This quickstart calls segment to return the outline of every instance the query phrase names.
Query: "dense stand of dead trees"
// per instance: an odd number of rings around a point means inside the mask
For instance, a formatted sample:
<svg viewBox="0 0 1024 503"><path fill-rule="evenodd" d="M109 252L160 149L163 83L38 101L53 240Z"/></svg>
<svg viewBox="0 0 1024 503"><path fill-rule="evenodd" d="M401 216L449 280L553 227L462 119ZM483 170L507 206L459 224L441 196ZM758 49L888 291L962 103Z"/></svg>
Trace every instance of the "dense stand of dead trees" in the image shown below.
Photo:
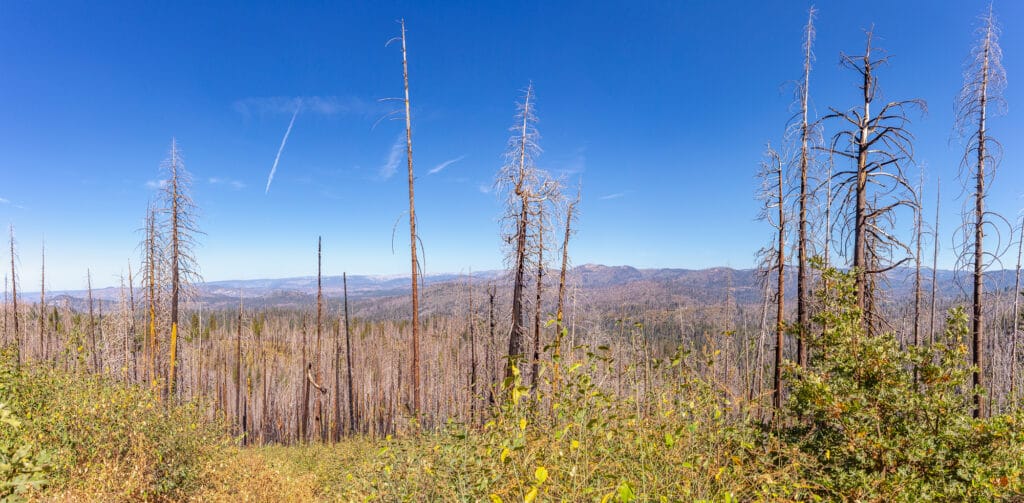
<svg viewBox="0 0 1024 503"><path fill-rule="evenodd" d="M653 388L650 365L681 343L708 357L695 367L723 392L758 404L757 414L765 418L769 382L771 408L781 408L784 398L783 367L786 353L793 354L798 365L808 365L816 356L807 352L814 311L811 258L820 243L829 265L833 240L855 273L857 301L870 335L901 323L912 327L910 344L923 345L923 175L915 189L909 181L914 162L908 111L925 106L920 100L880 101L877 70L886 63L867 32L863 55L840 57L857 77L857 102L850 108L833 108L817 121L812 117L810 99L815 9L810 9L803 34L803 74L797 89L798 111L787 129L788 156L769 150L763 168L765 216L776 232L766 254L762 305L742 304L733 292L731 271L714 271L713 282L729 284L723 299L705 305L633 303L614 312L589 309L570 295L569 244L581 196L567 203L561 183L536 166L540 153L533 85L524 91L496 184L506 197L503 230L509 268L508 282L466 280L465 285L441 285L423 297L416 225L409 76L404 21L401 30L410 231L411 296L390 317L374 316L365 301L350 313L347 275L342 273L343 297L332 300L323 293L322 241L318 238L316 306L247 310L241 292L237 309L222 307L198 312L188 296L197 271L192 251L197 233L196 212L177 142L172 141L160 198L146 210L141 281L136 286L130 265L115 309L104 299L94 299L91 271L86 271L87 296L83 305L47 304L44 253L39 304L19 303L14 230L10 229L10 282L4 281L3 338L15 348L17 363L33 358L72 370L102 373L128 383L149 384L169 400L201 399L212 415L229 420L244 442L296 442L337 440L347 433L385 434L453 418L477 425L501 399L502 382L518 364L535 392L559 392L561 365L585 357L575 342L608 347L609 390L638 396ZM984 205L1000 148L987 129L991 106L998 107L1005 82L994 16L988 12L957 105L957 129L966 140L962 175L969 188L959 265L971 271L972 345L976 415L1017 399L1020 267L1024 221L1017 233L1017 265L1013 291L984 293L984 272L1003 250L986 245L986 229L995 229L998 219ZM914 293L910 303L881 302L882 276L914 259ZM958 301L937 296L938 189L932 227L933 255L927 344L935 340L938 310ZM795 313L786 305L787 266L796 266ZM548 270L558 240L554 229L563 230L557 288ZM910 211L914 219L912 242L895 223ZM439 309L433 298L453 298L468 311ZM832 237L832 210L838 214L839 238ZM1011 298L1012 310L984 302ZM767 361L769 336L774 335L774 361ZM994 354L1003 341L1009 341L1009 356ZM836 127L826 145L820 139L822 130ZM549 382L542 379L547 363L553 371ZM818 211L825 214L822 226L812 221ZM563 332L573 338L567 348L562 345ZM145 304L135 306L136 287Z"/></svg>
<svg viewBox="0 0 1024 503"><path fill-rule="evenodd" d="M873 30L866 31L866 46L859 56L842 54L839 61L857 76L858 102L850 108L829 107L829 112L816 121L809 116L809 90L815 10L810 9L803 39L803 75L797 90L799 110L787 131L787 138L798 144L792 159L794 187L797 309L795 324L786 325L783 295L785 266L777 262L784 254L785 194L776 191L776 180L782 180L781 168L761 171L769 181L768 208L778 204L781 210L769 220L778 232L765 258L779 283L775 293L777 352L773 406L780 407L782 390L778 383L783 347L783 326L795 334L795 359L800 366L808 362L804 341L813 309L809 296L811 242L824 243L824 264L831 264L831 242L840 243L839 251L855 274L856 302L863 315L864 327L870 335L891 331L895 326L886 314L883 286L887 274L913 261L913 293L905 344L920 345L934 342L936 333L939 236L939 193L936 181L935 221L931 223L932 252L929 318L925 326L923 260L925 227L923 201L924 180L923 171L916 187L910 182L914 161L914 136L909 132L911 110L925 110L925 102L916 99L883 101L878 87L879 69L889 62L883 51L873 46ZM985 313L990 310L983 292L986 271L999 260L1013 238L991 250L990 235L1014 234L1004 230L1005 219L986 210L985 200L1001 147L990 134L987 122L994 112L1003 110L1002 93L1005 83L995 17L991 8L982 19L978 40L964 74L965 82L956 102L956 131L966 142L960 175L965 185L964 222L956 232L958 247L957 269L970 273L971 347L975 415L985 417L988 402L1001 403L996 395L1015 400L1018 359L1016 349L1019 295L1013 294L1014 311L1007 317L1010 328L986 330ZM824 199L824 237L810 235L809 207ZM985 338L1007 333L1008 356L999 353L1000 362L986 360L985 355L1000 345ZM817 145L818 128L836 127L827 145ZM823 167L828 167L821 184L812 188L808 182ZM907 214L912 214L914 225L909 232L896 224ZM825 166L817 166L812 153L822 151L830 158ZM837 214L838 238L831 233L833 205ZM1004 375L999 383L986 383L986 376Z"/></svg>

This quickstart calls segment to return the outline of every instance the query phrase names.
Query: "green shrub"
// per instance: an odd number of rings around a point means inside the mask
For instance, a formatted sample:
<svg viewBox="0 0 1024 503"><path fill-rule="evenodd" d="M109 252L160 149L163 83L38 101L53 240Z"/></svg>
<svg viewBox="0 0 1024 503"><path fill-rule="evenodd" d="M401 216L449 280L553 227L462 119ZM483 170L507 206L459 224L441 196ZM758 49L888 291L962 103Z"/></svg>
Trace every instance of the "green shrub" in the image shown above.
<svg viewBox="0 0 1024 503"><path fill-rule="evenodd" d="M37 448L34 443L16 440L16 431L21 428L21 423L11 412L5 403L0 402L0 423L3 433L0 437L0 501L11 502L20 501L25 493L32 490L39 490L47 484L46 476L51 466L48 452Z"/></svg>
<svg viewBox="0 0 1024 503"><path fill-rule="evenodd" d="M819 294L825 308L814 318L822 333L811 340L813 358L806 370L790 364L786 379L791 387L789 406L791 428L785 429L783 437L815 461L804 467L802 476L819 496L831 500L866 501L993 501L1024 490L1021 474L1024 464L1024 432L1019 414L978 421L972 417L968 379L973 369L967 366L967 317L962 308L950 311L944 335L931 346L902 349L893 334L869 336L863 326L861 312L855 305L853 276L828 269L822 273L827 288Z"/></svg>
<svg viewBox="0 0 1024 503"><path fill-rule="evenodd" d="M0 397L22 421L22 428L5 438L18 442L33 442L45 447L53 456L52 485L56 491L84 492L101 499L135 500L146 499L177 499L196 489L202 482L202 473L206 466L231 440L217 421L210 421L198 404L168 406L160 402L156 394L102 377L37 366L23 366L20 372L11 372L9 360L4 360L0 365L7 368L0 375Z"/></svg>

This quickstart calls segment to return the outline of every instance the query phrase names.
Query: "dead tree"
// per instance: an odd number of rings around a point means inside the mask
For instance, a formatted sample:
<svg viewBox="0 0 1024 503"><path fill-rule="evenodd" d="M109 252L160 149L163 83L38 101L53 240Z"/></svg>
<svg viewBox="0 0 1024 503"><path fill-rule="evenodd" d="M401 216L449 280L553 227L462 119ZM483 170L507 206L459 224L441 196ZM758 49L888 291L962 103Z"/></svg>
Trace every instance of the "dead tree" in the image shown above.
<svg viewBox="0 0 1024 503"><path fill-rule="evenodd" d="M985 250L984 241L987 228L998 235L997 219L1002 217L985 210L986 194L996 168L1001 148L999 143L989 135L987 122L991 112L999 112L1003 104L1002 92L1007 81L1001 64L1002 52L998 42L999 31L991 5L989 11L983 18L978 40L964 74L965 80L956 101L956 132L967 141L961 164L961 177L969 196L965 201L958 259L958 269L971 269L973 282L972 295L972 356L975 417L985 417L986 413L980 392L985 386L983 373L986 362L983 350L984 327L983 308L983 273L987 263L998 259L1001 250Z"/></svg>
<svg viewBox="0 0 1024 503"><path fill-rule="evenodd" d="M773 417L777 418L782 406L782 377L785 325L785 256L787 224L786 205L784 187L785 181L782 158L769 144L765 153L765 158L762 162L759 175L763 183L760 198L763 202L761 218L769 223L777 232L766 262L776 273L777 282L775 298L776 302L775 359L773 397L773 406L776 412Z"/></svg>
<svg viewBox="0 0 1024 503"><path fill-rule="evenodd" d="M485 353L485 365L487 369L487 376L490 382L489 391L489 403L494 406L494 378L495 366L492 357L496 351L495 331L496 327L495 310L495 306L496 286L492 283L488 287L486 291L488 298L488 326L489 330L488 349Z"/></svg>
<svg viewBox="0 0 1024 503"><path fill-rule="evenodd" d="M296 431L297 441L304 444L307 440L308 433L309 411L310 380L305 377L308 371L307 331L305 317L303 315L301 330L301 365L299 374L300 392L300 401L298 409L297 429Z"/></svg>
<svg viewBox="0 0 1024 503"><path fill-rule="evenodd" d="M557 398L559 390L559 375L561 355L561 345L563 334L564 312L567 272L569 265L568 246L572 231L572 227L577 215L577 207L581 199L581 187L578 187L576 198L567 204L564 216L565 220L565 228L561 250L562 254L556 310L556 326L557 330L553 344L553 396Z"/></svg>
<svg viewBox="0 0 1024 503"><path fill-rule="evenodd" d="M131 340L131 351L132 365L134 372L134 377L137 382L139 378L138 373L137 349L136 340L137 335L136 316L136 309L134 291L134 287L133 272L130 260L128 266L128 288L129 328L129 332Z"/></svg>
<svg viewBox="0 0 1024 503"><path fill-rule="evenodd" d="M347 390L348 398L349 432L353 431L356 427L354 399L352 368L352 352L350 332L350 325L349 310L347 290L347 274L343 272L343 295L345 326L346 354Z"/></svg>
<svg viewBox="0 0 1024 503"><path fill-rule="evenodd" d="M163 185L163 211L167 219L165 223L169 244L168 257L170 276L170 327L169 366L167 392L169 398L175 397L177 380L179 307L181 300L188 297L192 286L197 279L198 271L193 253L196 236L199 232L196 223L196 207L190 195L191 178L185 168L175 140L173 138L169 155L162 168L167 171L168 177Z"/></svg>
<svg viewBox="0 0 1024 503"><path fill-rule="evenodd" d="M915 219L915 237L914 237L916 249L914 255L915 269L914 288L913 339L914 346L920 346L922 342L920 335L920 328L922 293L921 259L922 247L923 223L923 187L924 177L922 171L916 194L918 201L916 205L914 213Z"/></svg>
<svg viewBox="0 0 1024 503"><path fill-rule="evenodd" d="M100 351L97 339L93 296L91 282L91 271L87 268L87 295L88 317L88 333L90 341L92 361L93 361L93 371L97 373L101 372Z"/></svg>
<svg viewBox="0 0 1024 503"><path fill-rule="evenodd" d="M240 421L242 416L241 405L241 383L242 371L241 367L242 359L241 347L243 314L243 307L242 292L240 288L239 293L239 305L236 324L235 366L234 373L235 400L234 415L240 430L244 431L244 423Z"/></svg>
<svg viewBox="0 0 1024 503"><path fill-rule="evenodd" d="M130 359L129 354L129 335L127 317L127 294L125 288L124 274L122 273L120 277L119 304L119 329L121 333L122 359L121 375L126 387L130 382L128 377L130 367L129 363Z"/></svg>
<svg viewBox="0 0 1024 503"><path fill-rule="evenodd" d="M1016 408L1016 386L1018 359L1018 339L1020 320L1020 313L1019 306L1021 294L1021 268L1022 252L1024 252L1024 218L1023 216L1017 234L1018 240L1018 251L1015 272L1015 284L1013 292L1014 299L1013 303L1012 314L1011 356L1010 361L1010 385L1009 392L1011 404Z"/></svg>
<svg viewBox="0 0 1024 503"><path fill-rule="evenodd" d="M812 6L808 12L808 18L804 33L803 51L804 55L803 79L798 88L800 107L798 127L800 146L800 153L798 158L799 170L798 216L797 257L797 361L800 366L806 366L807 352L805 334L810 325L809 302L809 266L808 245L810 240L807 213L812 197L809 185L809 171L811 167L812 144L815 140L815 131L809 120L809 96L810 72L813 59L812 45L815 35L814 20L816 9Z"/></svg>
<svg viewBox="0 0 1024 503"><path fill-rule="evenodd" d="M46 324L45 320L46 316L45 278L45 240L42 245L41 260L41 281L40 300L38 322L38 333L40 353L40 358L44 360L47 359L46 328Z"/></svg>
<svg viewBox="0 0 1024 503"><path fill-rule="evenodd" d="M147 318L146 361L146 373L151 387L155 389L158 385L157 366L157 360L158 340L156 335L157 331L157 308L158 304L157 289L157 278L159 263L158 231L156 220L156 208L151 204L147 210L145 229L145 238L143 246L144 252L144 281L146 285Z"/></svg>
<svg viewBox="0 0 1024 503"><path fill-rule="evenodd" d="M333 427L331 433L331 442L338 442L341 437L342 428L341 415L341 391L340 382L341 366L340 323L340 319L333 324L333 329L334 349L333 354L334 386L332 419Z"/></svg>
<svg viewBox="0 0 1024 503"><path fill-rule="evenodd" d="M322 238L318 236L318 245L317 256L318 260L317 279L316 347L314 359L316 384L322 388L322 381L321 356L322 348L321 344L322 328L322 308L323 304L322 287ZM315 399L314 408L314 423L316 426L316 434L319 440L323 440L323 415L321 394L317 394Z"/></svg>
<svg viewBox="0 0 1024 503"><path fill-rule="evenodd" d="M939 242L939 221L941 194L941 179L937 179L936 188L935 219L932 228L933 247L932 274L931 282L930 303L929 338L929 344L934 343L936 315L937 281L937 268L938 256L940 247Z"/></svg>
<svg viewBox="0 0 1024 503"><path fill-rule="evenodd" d="M839 203L844 214L842 226L848 239L852 237L852 246L857 305L864 314L864 323L869 333L874 333L878 316L874 295L879 275L911 260L911 251L893 228L895 213L902 209L913 209L916 203L912 186L908 182L906 171L913 163L913 137L906 128L910 121L907 114L910 108L925 109L922 100L904 100L885 103L876 114L871 108L876 101L878 88L876 70L887 62L887 57L875 58L872 53L872 31L866 33L865 53L859 56L840 55L842 64L858 75L861 104L845 111L832 108L825 120L835 119L846 126L832 137L829 154L850 160L851 166L834 173L835 187L840 196Z"/></svg>
<svg viewBox="0 0 1024 503"><path fill-rule="evenodd" d="M509 140L504 164L498 175L497 186L506 193L506 211L503 222L511 229L505 233L505 242L514 246L508 255L511 259L513 280L512 309L512 319L505 378L513 377L512 369L525 357L525 345L524 304L523 300L528 262L528 242L530 226L531 202L534 198L534 189L537 185L537 170L533 162L540 152L537 142L539 135L534 124L537 120L533 108L533 88L531 83L525 91L522 101L517 104L517 125L511 128L512 134Z"/></svg>
<svg viewBox="0 0 1024 503"><path fill-rule="evenodd" d="M401 40L404 92L405 129L408 178L411 270L412 334L412 359L411 366L413 415L419 418L421 404L420 353L419 300L419 265L417 249L417 241L416 220L414 200L414 181L411 126L411 115L405 26L403 18L401 24Z"/></svg>
<svg viewBox="0 0 1024 503"><path fill-rule="evenodd" d="M16 258L15 243L13 225L10 225L9 229L10 241L11 275L12 307L12 316L15 351L15 362L16 368L20 368L22 362L21 347L21 342L19 326L17 287L17 279L15 265Z"/></svg>
<svg viewBox="0 0 1024 503"><path fill-rule="evenodd" d="M468 278L468 315L467 317L468 333L470 341L470 354L471 358L470 365L470 423L476 424L476 414L478 398L479 396L477 374L477 351L475 327L475 314L473 300L473 290L472 271L470 270Z"/></svg>

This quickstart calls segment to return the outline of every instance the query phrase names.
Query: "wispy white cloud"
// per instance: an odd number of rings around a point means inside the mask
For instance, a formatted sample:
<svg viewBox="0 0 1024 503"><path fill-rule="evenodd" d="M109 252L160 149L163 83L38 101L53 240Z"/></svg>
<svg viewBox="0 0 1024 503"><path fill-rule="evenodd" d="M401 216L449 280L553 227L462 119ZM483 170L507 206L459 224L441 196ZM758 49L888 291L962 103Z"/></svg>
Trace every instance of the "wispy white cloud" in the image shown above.
<svg viewBox="0 0 1024 503"><path fill-rule="evenodd" d="M239 190L246 187L246 184L240 181L228 178L212 177L207 180L210 185L221 185L229 187L235 190Z"/></svg>
<svg viewBox="0 0 1024 503"><path fill-rule="evenodd" d="M145 187L152 190L159 189L165 187L168 182L165 178L160 180L147 180L145 183Z"/></svg>
<svg viewBox="0 0 1024 503"><path fill-rule="evenodd" d="M429 176L440 172L449 166L464 159L467 155L464 155L445 161L439 164L427 172Z"/></svg>
<svg viewBox="0 0 1024 503"><path fill-rule="evenodd" d="M303 107L303 103L301 101L296 104L294 112L285 133L276 156L270 173L268 179L265 191L265 195L269 193L269 189L278 165L282 153L298 114Z"/></svg>
<svg viewBox="0 0 1024 503"><path fill-rule="evenodd" d="M6 199L7 198L0 197L0 204L10 204L10 200Z"/></svg>
<svg viewBox="0 0 1024 503"><path fill-rule="evenodd" d="M619 193L615 193L604 195L599 197L600 200L610 200L622 198L628 194L628 192L617 192Z"/></svg>
<svg viewBox="0 0 1024 503"><path fill-rule="evenodd" d="M486 194L490 194L493 190L493 186L489 184L483 183L482 183L478 185L478 189L481 193Z"/></svg>
<svg viewBox="0 0 1024 503"><path fill-rule="evenodd" d="M377 115L386 112L387 108L382 104L375 101L368 101L355 97L320 96L292 97L279 96L275 97L252 97L238 100L233 103L233 108L239 113L247 116L255 114L292 114L301 105L302 109L308 113L328 116L344 114L365 115Z"/></svg>
<svg viewBox="0 0 1024 503"><path fill-rule="evenodd" d="M399 135L390 148L386 161L379 169L378 173L380 177L385 180L389 179L394 175L397 170L398 166L402 159L402 154L404 153L405 143L404 135Z"/></svg>
<svg viewBox="0 0 1024 503"><path fill-rule="evenodd" d="M563 162L556 164L557 168L554 170L559 176L568 177L585 172L586 166L586 146L581 146L576 149L568 158L563 160Z"/></svg>

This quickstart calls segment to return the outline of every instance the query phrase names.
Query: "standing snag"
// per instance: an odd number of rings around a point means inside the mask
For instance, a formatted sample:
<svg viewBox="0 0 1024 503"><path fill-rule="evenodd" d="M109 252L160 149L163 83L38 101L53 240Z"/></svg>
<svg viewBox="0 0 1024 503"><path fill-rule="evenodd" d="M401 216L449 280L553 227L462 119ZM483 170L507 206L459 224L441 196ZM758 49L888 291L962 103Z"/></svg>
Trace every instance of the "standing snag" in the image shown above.
<svg viewBox="0 0 1024 503"><path fill-rule="evenodd" d="M872 107L879 95L876 71L887 62L887 57L873 56L872 33L869 29L866 33L865 54L858 56L841 55L841 64L857 73L861 104L844 111L833 108L824 120L836 120L847 127L831 137L830 155L850 160L850 166L832 174L843 219L840 224L852 253L857 307L864 313L864 321L869 334L875 333L881 321L881 314L876 304L876 286L881 274L912 260L911 250L894 228L896 213L903 209L913 209L916 205L914 190L908 180L907 171L913 164L913 137L907 129L909 122L907 112L912 108L924 109L925 105L921 100L888 101L875 113Z"/></svg>
<svg viewBox="0 0 1024 503"><path fill-rule="evenodd" d="M809 93L811 64L814 58L812 48L815 35L814 20L816 9L812 6L808 12L808 20L805 28L803 48L804 52L803 79L798 87L799 105L799 122L795 123L800 145L800 152L797 160L799 167L797 264L797 360L799 365L806 366L807 355L805 333L810 324L809 305L809 265L808 246L810 241L807 211L813 201L809 183L809 173L812 161L812 144L816 139L816 132L809 120Z"/></svg>
<svg viewBox="0 0 1024 503"><path fill-rule="evenodd" d="M414 179L412 149L411 122L408 69L405 26L403 18L401 23L401 41L404 89L404 100L406 148L408 175L409 209L410 237L412 324L411 328L412 336L412 402L414 415L419 418L421 401L420 390L420 369L419 284L419 266L417 250L417 243L416 220L414 198Z"/></svg>
<svg viewBox="0 0 1024 503"><path fill-rule="evenodd" d="M759 174L763 185L759 196L763 203L761 217L777 230L777 235L773 239L773 244L767 252L765 259L768 270L774 269L777 279L776 296L775 357L773 383L773 407L776 412L773 416L777 418L782 406L782 373L785 329L785 258L787 223L786 206L784 187L785 181L782 157L769 145L766 150Z"/></svg>
<svg viewBox="0 0 1024 503"><path fill-rule="evenodd" d="M167 254L170 276L170 338L167 389L168 398L174 398L177 393L179 317L179 306L183 298L187 299L190 295L192 287L198 279L198 269L193 252L199 232L196 223L197 209L190 195L191 177L185 169L176 141L173 137L169 156L162 166L167 173L168 177L163 184L162 211L165 218L164 224L169 247Z"/></svg>
<svg viewBox="0 0 1024 503"><path fill-rule="evenodd" d="M12 320L13 320L15 360L16 368L20 368L22 360L21 349L21 342L19 326L17 287L17 279L15 265L16 256L13 224L9 226L10 237L11 280L12 300Z"/></svg>
<svg viewBox="0 0 1024 503"><path fill-rule="evenodd" d="M985 386L983 374L986 363L983 352L984 325L983 310L983 275L985 267L993 260L998 260L1001 250L986 250L984 245L986 228L998 235L997 219L1002 218L985 210L985 199L995 171L1001 148L1000 144L989 135L987 122L990 112L998 112L1003 104L1002 92L1006 84L1006 77L1001 63L1002 52L998 42L999 32L991 5L988 14L983 17L977 44L973 49L964 74L965 80L956 101L956 132L966 140L965 152L961 162L961 179L969 196L964 202L963 222L959 231L957 270L971 270L973 282L972 291L972 321L971 325L973 377L975 417L985 417L985 408L979 392Z"/></svg>
<svg viewBox="0 0 1024 503"><path fill-rule="evenodd" d="M539 134L535 126L537 120L533 107L533 88L531 83L525 91L521 102L517 104L516 125L510 128L512 132L505 155L505 162L498 175L497 187L506 194L506 208L503 221L507 229L503 236L510 249L506 257L511 263L513 279L512 316L506 367L506 379L513 376L513 367L525 357L526 330L524 322L524 291L528 262L528 243L531 221L531 203L535 198L535 189L539 184L538 170L533 162L540 153L538 144Z"/></svg>

